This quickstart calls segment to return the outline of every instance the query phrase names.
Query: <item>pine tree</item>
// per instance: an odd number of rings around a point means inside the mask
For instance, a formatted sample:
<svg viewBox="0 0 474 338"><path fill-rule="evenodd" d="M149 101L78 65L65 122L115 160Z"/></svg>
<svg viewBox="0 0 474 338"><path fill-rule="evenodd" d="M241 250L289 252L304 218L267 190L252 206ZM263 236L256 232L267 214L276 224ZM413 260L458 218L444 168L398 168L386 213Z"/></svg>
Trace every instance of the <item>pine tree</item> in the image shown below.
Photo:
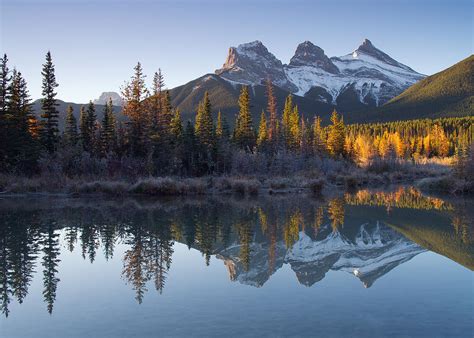
<svg viewBox="0 0 474 338"><path fill-rule="evenodd" d="M224 115L223 117L220 110L218 113L217 119L216 132L216 136L221 142L224 138L224 140L228 140L230 136L230 133L229 126L225 117Z"/></svg>
<svg viewBox="0 0 474 338"><path fill-rule="evenodd" d="M291 119L293 111L293 105L292 96L291 94L286 97L283 113L282 115L281 128L281 132L284 144L287 147L289 147L291 143L291 123L292 123Z"/></svg>
<svg viewBox="0 0 474 338"><path fill-rule="evenodd" d="M148 140L149 114L144 100L148 97L148 92L145 85L145 76L139 61L134 68L134 74L131 79L122 90L122 94L124 102L123 110L123 114L129 117L129 136L130 148L133 155L144 156L148 150L148 145L146 144Z"/></svg>
<svg viewBox="0 0 474 338"><path fill-rule="evenodd" d="M318 116L316 116L315 119L313 126L313 149L316 154L321 155L325 152L325 147L326 149L324 138L323 129L321 123L321 118Z"/></svg>
<svg viewBox="0 0 474 338"><path fill-rule="evenodd" d="M63 137L65 145L68 146L74 146L76 145L78 140L77 121L73 113L73 107L69 104L66 110L65 128Z"/></svg>
<svg viewBox="0 0 474 338"><path fill-rule="evenodd" d="M88 133L87 122L87 114L84 106L81 106L80 109L79 123L80 139L84 151L87 146L85 144L89 145L90 143L90 138Z"/></svg>
<svg viewBox="0 0 474 338"><path fill-rule="evenodd" d="M104 107L102 123L101 135L100 139L101 145L101 149L103 153L107 153L115 149L116 145L116 124L115 117L113 111L113 106L112 101L110 98Z"/></svg>
<svg viewBox="0 0 474 338"><path fill-rule="evenodd" d="M183 156L182 161L184 170L186 174L192 174L195 169L196 159L196 141L193 124L188 120L183 136Z"/></svg>
<svg viewBox="0 0 474 338"><path fill-rule="evenodd" d="M30 172L33 168L36 162L37 156L37 148L34 139L30 133L29 122L32 115L32 110L30 97L28 91L26 82L21 73L14 69L10 86L7 105L9 113L5 115L8 128L6 132L7 138L4 145L8 156L8 163L23 172Z"/></svg>
<svg viewBox="0 0 474 338"><path fill-rule="evenodd" d="M56 150L59 138L58 137L59 132L58 125L58 117L59 113L56 107L58 105L55 98L57 94L54 89L58 86L55 76L55 69L52 60L51 53L48 51L46 55L46 61L43 65L42 76L43 76L42 89L42 93L43 97L42 101L42 109L43 113L41 115L42 119L41 128L41 134L42 144L49 153L52 153Z"/></svg>
<svg viewBox="0 0 474 338"><path fill-rule="evenodd" d="M162 107L163 97L162 92L165 85L163 75L160 68L154 75L150 100L150 108L152 127L151 129L153 134L158 134L159 132L160 121L162 113Z"/></svg>
<svg viewBox="0 0 474 338"><path fill-rule="evenodd" d="M208 146L212 146L214 143L214 128L212 115L211 108L211 102L210 102L208 93L206 90L203 100L199 104L198 111L196 117L195 128L195 134L202 145Z"/></svg>
<svg viewBox="0 0 474 338"><path fill-rule="evenodd" d="M215 154L215 145L216 147L214 127L211 108L211 101L210 103L208 92L206 92L203 99L199 104L196 118L194 131L197 139L199 148L198 155L198 169L204 173L211 173L214 164Z"/></svg>
<svg viewBox="0 0 474 338"><path fill-rule="evenodd" d="M258 134L257 139L257 146L262 147L264 147L268 139L267 124L265 115L264 111L262 111L260 119Z"/></svg>
<svg viewBox="0 0 474 338"><path fill-rule="evenodd" d="M300 126L300 118L298 108L297 106L294 106L290 116L289 123L290 121L289 129L289 133L288 144L289 148L295 150L299 148L300 135L301 131Z"/></svg>
<svg viewBox="0 0 474 338"><path fill-rule="evenodd" d="M311 130L310 126L306 122L304 118L301 118L300 128L299 145L300 149L303 154L309 154L311 151Z"/></svg>
<svg viewBox="0 0 474 338"><path fill-rule="evenodd" d="M239 147L248 151L252 151L253 147L255 143L255 135L253 130L252 119L250 109L250 101L249 94L247 85L242 87L238 102L239 106L239 112L237 116L236 121L234 133L234 138L236 143Z"/></svg>
<svg viewBox="0 0 474 338"><path fill-rule="evenodd" d="M176 109L172 119L171 122L171 133L173 137L173 144L175 145L179 143L183 135L183 129L181 115L179 109Z"/></svg>
<svg viewBox="0 0 474 338"><path fill-rule="evenodd" d="M277 110L277 106L276 99L274 94L273 85L270 79L267 79L266 84L267 106L267 110L269 114L268 136L268 140L271 144L275 144L276 139L278 135L277 125L278 121Z"/></svg>
<svg viewBox="0 0 474 338"><path fill-rule="evenodd" d="M81 136L82 144L84 151L91 153L94 151L94 146L96 127L96 121L95 106L92 101L90 101L86 111L82 106L81 109L80 124Z"/></svg>
<svg viewBox="0 0 474 338"><path fill-rule="evenodd" d="M0 169L4 170L5 161L7 148L6 149L7 135L7 123L6 119L7 111L7 103L9 98L10 82L11 78L10 73L8 66L8 59L6 53L0 60L1 65L0 66L0 144L4 146L0 146Z"/></svg>
<svg viewBox="0 0 474 338"><path fill-rule="evenodd" d="M335 157L343 154L344 150L345 136L345 128L342 116L341 115L340 119L338 113L334 110L330 119L332 124L329 127L327 143L329 154Z"/></svg>

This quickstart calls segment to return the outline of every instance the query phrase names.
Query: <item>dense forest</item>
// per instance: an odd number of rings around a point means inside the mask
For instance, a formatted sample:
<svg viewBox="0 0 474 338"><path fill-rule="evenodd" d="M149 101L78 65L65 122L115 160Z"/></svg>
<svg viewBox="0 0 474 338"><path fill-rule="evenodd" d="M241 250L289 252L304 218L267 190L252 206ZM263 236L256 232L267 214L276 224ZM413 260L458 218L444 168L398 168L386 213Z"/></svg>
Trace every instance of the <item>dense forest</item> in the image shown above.
<svg viewBox="0 0 474 338"><path fill-rule="evenodd" d="M56 99L58 85L51 53L47 52L42 71L42 111L39 118L33 113L26 81L19 70L9 70L7 55L1 59L0 94L0 171L20 175L34 175L46 171L74 177L99 173L111 177L119 177L161 175L196 176L230 173L246 153L254 156L265 167L270 167L277 161L291 161L295 158L330 158L362 166L378 161L418 161L424 158L456 157L459 162L468 161L469 148L474 138L473 117L415 120L376 124L361 124L345 125L343 115L334 111L329 125L324 126L321 119L308 120L293 102L293 97L289 95L280 114L276 102L273 86L269 78L266 83L267 110L261 112L260 121L253 121L250 111L251 104L248 87L242 85L233 130L220 112L214 112L207 92L199 104L194 120L182 121L179 110L173 108L169 91L165 89L163 74L159 71L154 74L151 87L148 88L141 64L136 65L131 79L122 87L123 113L128 119L122 122L117 121L111 100L105 105L102 120L98 120L95 106L92 102L81 108L79 122L75 118L72 107L67 108L63 130L59 129L59 115Z"/></svg>

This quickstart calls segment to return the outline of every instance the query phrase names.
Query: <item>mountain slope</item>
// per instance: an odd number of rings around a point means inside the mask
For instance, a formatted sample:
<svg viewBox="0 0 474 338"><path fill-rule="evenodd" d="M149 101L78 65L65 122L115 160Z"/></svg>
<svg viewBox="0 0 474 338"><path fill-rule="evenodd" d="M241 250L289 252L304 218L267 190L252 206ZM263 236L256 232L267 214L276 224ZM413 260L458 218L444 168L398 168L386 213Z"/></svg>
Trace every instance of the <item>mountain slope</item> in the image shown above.
<svg viewBox="0 0 474 338"><path fill-rule="evenodd" d="M78 122L79 124L80 109L83 105L87 110L87 104L82 104L67 102L60 100L56 100L57 105L58 103L57 109L59 112L59 116L58 120L59 124L59 129L63 131L65 120L67 107L70 105L73 107L73 114ZM39 119L42 112L41 109L41 98L33 102L32 109L35 114ZM96 104L95 108L98 121L101 121L103 117L104 105L100 104ZM118 121L123 121L127 118L121 113L122 107L118 106L114 106L114 112L116 115Z"/></svg>
<svg viewBox="0 0 474 338"><path fill-rule="evenodd" d="M421 118L432 118L452 116L465 116L474 114L474 55L472 55L447 69L424 79L409 88L401 94L394 98L378 109L366 114L367 120L374 121L382 121Z"/></svg>
<svg viewBox="0 0 474 338"><path fill-rule="evenodd" d="M230 125L233 125L238 108L237 103L241 88L241 84L231 82L215 74L207 74L186 84L172 89L170 91L173 106L178 108L182 111L183 120L189 119L193 120L200 100L204 97L204 93L208 90L212 106L213 112L216 116L219 110L223 113ZM315 101L308 98L298 96L294 96L294 102L299 108L300 112L304 113L306 118L311 118L316 114L322 116L324 120L329 121L330 114L335 107L329 103ZM264 85L251 85L249 90L251 102L251 108L254 124L258 123L259 117L262 110L266 110L267 101L265 89ZM274 92L277 102L278 110L280 114L283 109L285 98L291 93L275 85Z"/></svg>

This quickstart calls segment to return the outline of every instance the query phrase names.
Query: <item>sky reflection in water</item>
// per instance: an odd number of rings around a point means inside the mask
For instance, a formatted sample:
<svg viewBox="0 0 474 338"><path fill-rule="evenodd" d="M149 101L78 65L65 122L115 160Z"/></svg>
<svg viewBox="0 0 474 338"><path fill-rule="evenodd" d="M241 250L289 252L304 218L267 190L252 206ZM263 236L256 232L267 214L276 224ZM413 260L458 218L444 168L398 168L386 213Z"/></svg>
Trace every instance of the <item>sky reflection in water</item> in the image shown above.
<svg viewBox="0 0 474 338"><path fill-rule="evenodd" d="M254 200L229 198L167 201L133 200L21 199L0 201L0 283L2 314L0 321L0 335L6 337L26 336L46 337L191 335L206 336L233 335L237 336L270 335L357 335L361 336L428 335L472 336L474 251L472 200L447 201L422 195L414 189L406 188L390 192L374 192L364 191L324 200L301 197L263 198Z"/></svg>

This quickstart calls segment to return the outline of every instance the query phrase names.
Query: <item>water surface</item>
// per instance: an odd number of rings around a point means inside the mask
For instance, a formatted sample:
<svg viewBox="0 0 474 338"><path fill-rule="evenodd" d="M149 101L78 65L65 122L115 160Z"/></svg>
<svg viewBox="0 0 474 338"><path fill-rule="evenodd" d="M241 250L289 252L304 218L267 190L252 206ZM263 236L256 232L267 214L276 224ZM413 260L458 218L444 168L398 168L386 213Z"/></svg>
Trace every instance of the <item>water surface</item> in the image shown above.
<svg viewBox="0 0 474 338"><path fill-rule="evenodd" d="M390 192L361 191L325 199L295 196L242 199L231 197L161 200L127 200L40 198L33 199L21 198L0 200L0 337L7 337L252 336L442 336L473 337L473 283L474 251L473 200L447 200L424 196L412 188L401 188Z"/></svg>

